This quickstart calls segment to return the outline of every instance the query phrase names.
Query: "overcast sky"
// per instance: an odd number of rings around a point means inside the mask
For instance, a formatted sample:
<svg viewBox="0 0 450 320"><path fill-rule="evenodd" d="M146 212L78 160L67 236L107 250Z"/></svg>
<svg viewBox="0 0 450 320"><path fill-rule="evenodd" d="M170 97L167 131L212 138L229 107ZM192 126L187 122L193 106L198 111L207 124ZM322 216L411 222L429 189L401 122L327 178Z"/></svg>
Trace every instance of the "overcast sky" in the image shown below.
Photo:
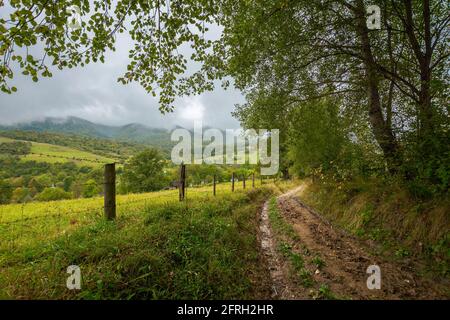
<svg viewBox="0 0 450 320"><path fill-rule="evenodd" d="M55 117L76 116L98 123L114 125L121 125L134 122L153 127L160 127L171 128L175 125L187 126L191 127L194 120L203 120L204 125L221 128L237 128L240 124L230 115L235 104L244 102L244 98L240 92L231 88L227 90L223 90L218 82L215 90L198 96L178 98L175 103L176 109L174 113L163 115L158 111L158 100L145 92L138 83L124 85L117 83L117 78L125 72L128 60L128 51L131 45L128 35L122 34L117 39L116 52L108 52L105 63L91 64L82 68L68 69L61 71L55 68L51 70L53 74L53 78L41 78L37 83L15 71L15 79L10 84L18 87L18 92L11 95L0 92L0 124L8 124L44 118L50 116ZM193 66L188 66L188 72L192 72ZM215 28L214 33L220 33L219 29Z"/></svg>

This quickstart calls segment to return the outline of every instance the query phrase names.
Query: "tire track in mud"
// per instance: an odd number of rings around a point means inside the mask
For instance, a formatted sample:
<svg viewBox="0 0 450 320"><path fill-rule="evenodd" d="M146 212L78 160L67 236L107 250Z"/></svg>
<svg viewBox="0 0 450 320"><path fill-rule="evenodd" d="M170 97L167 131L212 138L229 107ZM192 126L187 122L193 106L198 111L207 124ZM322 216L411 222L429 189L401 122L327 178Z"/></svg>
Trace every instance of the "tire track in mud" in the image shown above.
<svg viewBox="0 0 450 320"><path fill-rule="evenodd" d="M313 256L319 256L325 264L322 268L314 270L311 263L307 263L316 285L325 284L329 287L334 296L347 299L449 299L444 293L440 292L436 283L421 278L414 273L414 267L392 262L372 254L372 250L361 241L339 229L334 227L319 214L301 202L295 195L303 189L303 185L277 197L277 204L281 217L292 226L299 238L298 245L304 247L309 254L303 258L310 261ZM277 240L272 233L268 213L268 202L266 202L261 213L260 223L261 241L262 250L265 255L273 285L273 298L286 299L311 299L311 289L302 287L290 280L288 263L277 251ZM381 289L368 290L366 282L369 275L365 272L370 265L378 265L381 270Z"/></svg>
<svg viewBox="0 0 450 320"><path fill-rule="evenodd" d="M261 248L265 258L272 282L272 298L286 299L290 299L292 296L288 286L288 282L285 274L280 262L281 260L277 253L275 243L270 226L268 210L268 201L266 201L263 206L260 218L260 232Z"/></svg>

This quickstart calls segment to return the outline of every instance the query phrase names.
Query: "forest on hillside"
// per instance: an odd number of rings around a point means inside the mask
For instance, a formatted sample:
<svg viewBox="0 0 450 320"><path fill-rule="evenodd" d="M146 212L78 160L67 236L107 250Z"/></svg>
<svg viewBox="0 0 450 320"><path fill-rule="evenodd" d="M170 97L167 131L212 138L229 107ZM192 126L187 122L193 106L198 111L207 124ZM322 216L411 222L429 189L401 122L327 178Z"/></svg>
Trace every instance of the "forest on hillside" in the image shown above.
<svg viewBox="0 0 450 320"><path fill-rule="evenodd" d="M0 204L34 202L97 197L103 195L104 169L103 165L107 163L96 159L84 159L82 155L77 155L77 151L89 151L93 157L100 155L111 157L118 163L118 183L117 190L119 194L147 192L175 188L179 179L179 167L171 163L165 153L159 149L143 145L133 144L112 140L107 140L74 135L52 133L14 130L16 131L0 131L0 137L7 137L12 140L0 142ZM247 177L257 169L254 165L228 166L223 165L219 166L203 164L190 166L187 182L189 186L203 185L212 183L215 175L217 182L230 181L233 171L236 175L237 182L243 176ZM56 154L50 155L44 150L39 153L32 153L32 142L44 142L57 148L61 145L73 148L73 154L69 154L64 151ZM37 157L35 161L23 157L32 154ZM47 162L48 157L53 157L56 162Z"/></svg>
<svg viewBox="0 0 450 320"><path fill-rule="evenodd" d="M145 145L108 139L95 138L81 135L62 133L30 131L10 130L0 130L0 136L6 137L11 139L47 143L56 145L72 147L76 149L91 152L96 154L115 158L119 160L124 160L133 154L144 149Z"/></svg>

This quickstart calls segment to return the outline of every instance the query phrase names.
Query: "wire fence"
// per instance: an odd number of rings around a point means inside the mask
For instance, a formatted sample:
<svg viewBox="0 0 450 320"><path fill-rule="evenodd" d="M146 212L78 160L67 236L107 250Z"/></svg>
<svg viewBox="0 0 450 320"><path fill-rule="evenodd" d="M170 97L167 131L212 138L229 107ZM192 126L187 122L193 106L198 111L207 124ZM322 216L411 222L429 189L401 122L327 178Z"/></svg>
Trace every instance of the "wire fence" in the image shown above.
<svg viewBox="0 0 450 320"><path fill-rule="evenodd" d="M108 166L112 168L113 180L106 179L108 165L105 166L105 181L102 183L77 183L74 185L78 187L89 186L103 189L103 205L101 197L85 198L59 201L43 202L37 201L5 205L0 205L0 232L15 225L35 224L39 224L45 221L53 221L65 218L74 218L78 216L87 215L90 217L101 217L103 214L107 219L111 217L109 212L112 208L114 212L113 220L114 219L116 209L136 204L141 204L150 203L153 198L145 194L137 194L119 195L119 201L116 201L115 186L115 167L113 163ZM237 176L233 173L231 181L231 191L235 191L235 184L241 181L243 189L255 187L255 177L254 173L247 176L240 176L241 180L237 180ZM215 186L230 183L228 182L219 182L215 175L213 181L195 185L190 184L188 188L207 187L213 187L201 192L215 196L218 190ZM184 196L179 198L182 202L186 197L186 173L180 176L180 180L174 188L179 190L179 195L183 192ZM108 194L106 186L111 183L114 184L114 188L110 189L109 193L114 192L114 194ZM55 184L47 185L39 185L40 188L54 188ZM0 190L10 188L16 189L18 186L0 186ZM172 201L176 199L176 193L166 195ZM250 183L246 184L246 179L251 177ZM130 197L137 197L137 199L125 199ZM112 203L106 200L113 199ZM79 206L85 206L80 210ZM264 182L261 178L261 184Z"/></svg>
<svg viewBox="0 0 450 320"><path fill-rule="evenodd" d="M40 202L25 203L13 205L13 219L9 218L11 211L9 209L12 205L0 206L0 252L11 254L20 248L26 248L37 244L42 245L53 239L63 235L67 235L73 231L79 226L87 227L96 223L104 220L104 215L105 207L101 202L102 198L92 198L66 201L55 201L50 203ZM144 198L130 199L120 199L115 205L119 211L121 219L127 219L134 213L140 213L144 207L151 204L152 200L145 194L135 194ZM72 201L79 202L77 201L87 202L88 208L79 208L69 207ZM34 210L36 206L42 206L46 204L53 207L46 210L41 208L37 214Z"/></svg>

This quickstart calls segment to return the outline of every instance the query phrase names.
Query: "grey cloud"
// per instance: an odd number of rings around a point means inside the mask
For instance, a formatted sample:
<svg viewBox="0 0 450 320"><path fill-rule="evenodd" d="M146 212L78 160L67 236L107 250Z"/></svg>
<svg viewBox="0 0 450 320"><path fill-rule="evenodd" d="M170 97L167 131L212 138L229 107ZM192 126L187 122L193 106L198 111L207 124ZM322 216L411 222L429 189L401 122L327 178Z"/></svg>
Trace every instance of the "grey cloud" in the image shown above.
<svg viewBox="0 0 450 320"><path fill-rule="evenodd" d="M176 125L192 126L192 121L185 115L190 113L190 104L199 104L204 111L203 116L204 125L221 128L237 128L240 124L230 115L235 103L242 103L244 99L241 93L233 89L223 90L218 82L215 90L196 97L178 98L175 103L176 109L174 113L163 115L159 112L157 99L148 94L137 83L124 85L117 83L117 79L125 71L128 60L128 50L132 43L122 34L117 41L117 51L108 53L106 62L93 64L80 68L61 70L52 70L53 78L40 79L36 84L16 71L13 83L18 89L18 93L9 95L0 92L0 123L9 124L43 118L47 116L63 117L72 115L103 124L121 125L132 122L142 123L149 126L170 128ZM189 64L188 72L192 72L195 65ZM217 32L217 27L213 32Z"/></svg>

